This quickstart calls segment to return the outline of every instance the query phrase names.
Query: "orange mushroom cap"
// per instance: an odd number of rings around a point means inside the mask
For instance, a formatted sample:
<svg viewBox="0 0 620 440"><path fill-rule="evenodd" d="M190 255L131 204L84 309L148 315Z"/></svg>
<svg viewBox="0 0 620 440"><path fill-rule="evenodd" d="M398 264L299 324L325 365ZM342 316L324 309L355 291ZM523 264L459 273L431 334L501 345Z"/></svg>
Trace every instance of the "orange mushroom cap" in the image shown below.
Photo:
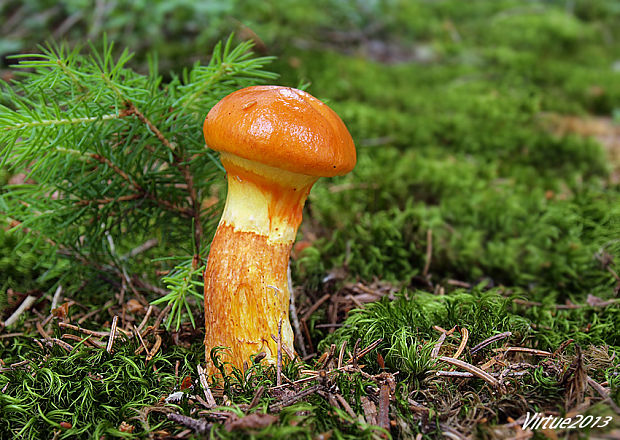
<svg viewBox="0 0 620 440"><path fill-rule="evenodd" d="M338 115L326 105L306 92L292 88L276 86L252 86L237 91L225 97L210 110L204 122L203 129L206 143L212 149L233 154L243 158L296 173L320 177L328 177L345 174L352 170L356 162L356 153L353 141L346 127Z"/></svg>

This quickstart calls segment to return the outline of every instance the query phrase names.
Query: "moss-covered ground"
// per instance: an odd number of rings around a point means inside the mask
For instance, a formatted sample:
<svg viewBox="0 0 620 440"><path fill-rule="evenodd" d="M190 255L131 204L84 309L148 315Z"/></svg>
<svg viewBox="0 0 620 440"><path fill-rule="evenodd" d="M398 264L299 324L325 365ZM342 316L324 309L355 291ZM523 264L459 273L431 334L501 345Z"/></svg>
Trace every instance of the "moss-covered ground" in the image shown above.
<svg viewBox="0 0 620 440"><path fill-rule="evenodd" d="M10 327L0 329L0 438L392 438L616 438L620 429L620 304L620 119L620 7L613 1L535 2L503 1L375 2L355 10L322 1L304 11L294 8L275 11L268 1L241 20L277 59L271 68L281 74L280 84L295 86L308 82L308 91L327 102L344 119L358 146L358 165L349 176L319 181L310 195L292 265L300 332L297 349L307 359L284 366L284 386L276 386L276 368L255 364L212 387L218 408L212 409L200 385L197 366L205 361L201 344L203 331L186 323L176 333L160 326L167 310L147 307L157 295L107 288L105 279L95 279L97 295L89 293L89 285L69 297L60 292L55 313L50 313L53 291L44 295ZM16 249L14 232L0 230L0 306L6 303L5 320L31 292L46 292L60 269L41 265L27 243ZM527 412L566 417L594 416L610 422L598 429L521 430ZM118 337L106 351L114 316L118 316ZM121 332L140 328L143 342ZM368 354L359 352L379 340ZM168 397L180 390L178 401ZM203 321L197 306L195 320Z"/></svg>

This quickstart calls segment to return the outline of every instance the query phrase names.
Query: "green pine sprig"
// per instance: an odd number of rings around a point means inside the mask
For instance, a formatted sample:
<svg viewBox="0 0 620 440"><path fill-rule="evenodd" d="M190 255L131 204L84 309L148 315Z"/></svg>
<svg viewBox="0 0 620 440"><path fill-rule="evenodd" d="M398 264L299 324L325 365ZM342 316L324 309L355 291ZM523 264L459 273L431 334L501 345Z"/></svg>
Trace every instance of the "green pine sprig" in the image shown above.
<svg viewBox="0 0 620 440"><path fill-rule="evenodd" d="M221 179L222 167L217 158L205 148L201 128L204 117L210 108L224 96L237 89L275 78L275 74L263 70L271 57L253 57L249 41L235 46L231 37L224 43L216 44L209 64L197 63L165 83L153 59L147 74L135 72L130 65L132 55L126 50L115 56L114 44L105 41L101 52L91 48L88 54L51 44L41 49L41 53L15 56L18 78L10 83L0 83L0 163L14 175L23 173L23 183L6 186L0 197L0 213L52 245L60 256L76 263L75 270L86 266L111 273L142 288L157 278L156 270L172 270L162 281L169 290L166 301L170 301L176 314L170 318L179 325L185 299L196 280L192 260L199 262L209 248L206 238L213 234L221 205L203 202L213 195L212 182ZM165 267L167 260L156 259L189 254L190 258L173 268ZM131 251L154 239L158 244L145 255L135 256Z"/></svg>

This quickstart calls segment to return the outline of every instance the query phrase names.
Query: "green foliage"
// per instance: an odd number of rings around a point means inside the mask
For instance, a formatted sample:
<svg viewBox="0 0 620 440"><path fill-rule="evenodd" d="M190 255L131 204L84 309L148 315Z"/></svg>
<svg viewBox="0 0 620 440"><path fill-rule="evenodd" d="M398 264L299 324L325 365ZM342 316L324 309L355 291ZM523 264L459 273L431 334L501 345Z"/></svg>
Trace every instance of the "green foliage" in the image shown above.
<svg viewBox="0 0 620 440"><path fill-rule="evenodd" d="M197 377L195 368L204 352L201 340L186 349L173 345L168 339L164 343L165 351L161 351L149 361L133 352L139 346L137 341L116 340L113 354L78 343L69 354L57 345L36 346L31 338L19 337L9 342L0 339L0 357L9 363L25 360L30 361L19 367L0 370L0 439L19 438L33 439L50 437L83 439L105 435L109 437L144 438L163 428L174 434L183 430L165 418L167 410L156 403L178 390L182 377ZM213 426L212 434L218 438L303 438L313 438L313 433L331 431L340 439L371 439L378 429L353 419L343 411L333 413L334 409L321 397L313 394L308 401L289 406L278 413L276 422L258 430L249 429L229 431L221 424ZM234 404L218 408L242 416L245 412L239 407L251 403L258 386L265 386L267 390L254 409L260 413L267 412L269 406L280 399L276 393L268 390L275 383L275 368L254 364L244 373L237 371L227 377L224 392ZM363 378L341 374L334 379L344 397L353 401L361 394L366 395ZM167 407L189 416L195 408L186 397L176 404ZM291 380L298 379L299 365L288 364L282 372ZM119 429L122 422L134 426L133 434L124 433ZM201 392L198 388L185 390L185 396ZM175 364L179 362L179 376L175 378ZM55 329L52 336L60 336L59 330ZM61 422L70 423L70 427L62 427Z"/></svg>
<svg viewBox="0 0 620 440"><path fill-rule="evenodd" d="M33 51L39 42L47 40L51 37L57 40L82 41L85 35L93 41L100 41L105 33L116 41L139 52L139 62L146 63L146 54L156 49L165 62L167 71L177 60L189 65L189 58L201 52L227 32L231 23L230 16L239 2L229 1L195 2L187 0L158 1L154 2L122 0L111 4L93 4L83 0L42 1L36 0L2 2L0 14L8 19L5 29L6 36L0 44L0 53L27 51ZM55 31L50 35L50 28Z"/></svg>
<svg viewBox="0 0 620 440"><path fill-rule="evenodd" d="M554 305L548 303L542 306L535 306L521 312L525 318L536 324L537 330L535 338L537 343L542 347L553 350L569 338L574 340L582 346L610 346L616 351L620 350L620 308L617 303L613 303L603 308L586 306L581 308L564 310L557 310Z"/></svg>
<svg viewBox="0 0 620 440"><path fill-rule="evenodd" d="M52 46L43 55L21 59L28 71L3 91L0 121L0 148L11 173L25 171L31 178L0 195L0 209L34 231L15 248L5 245L20 274L21 257L35 251L39 261L29 276L37 278L60 257L74 263L60 281L71 290L79 276L90 281L81 300L92 310L125 284L147 292L161 270L174 310L166 324L179 327L182 310L189 311L201 296L198 254L204 255L221 205L208 203L196 222L183 169L194 175L197 204L220 192L214 183L222 177L217 158L205 156L199 127L208 108L231 90L273 77L261 70L268 59L248 57L248 45L217 47L209 66L196 65L177 75L145 66L147 52L156 48L163 66L188 65L221 35L234 27L257 42L259 50L279 55L273 66L289 86L312 81L308 91L325 100L343 117L358 146L359 164L350 176L319 182L312 191L305 216L310 236L320 237L297 259L294 276L312 295L332 286L322 281L334 267L345 267L349 281L379 278L403 286L403 292L357 311L322 344L361 341L362 346L384 336L380 350L389 372L401 371L390 415L399 422L391 433L413 438L419 432L439 438L448 413L456 424L485 416L495 424L540 408L563 410L563 354L511 382L509 394L494 394L477 379L467 382L438 379L428 373L445 366L429 356L440 334L432 326L468 328L471 346L500 331L513 331L506 343L552 350L571 338L584 349L609 353L606 362L587 356L588 374L600 383L608 381L612 399L620 400L617 357L620 347L620 319L617 302L595 305L617 296L620 249L620 187L609 177L612 164L598 142L578 134L556 134L549 113L581 116L596 114L608 123L619 111L620 8L613 2L598 0L520 2L516 0L416 2L407 1L229 2L112 2L90 14L81 1L41 2L3 2L0 15L9 17L0 47L2 53L29 48L50 35L74 41L88 32L104 50L92 57ZM25 437L51 436L67 412L78 416L61 436L118 435L118 423L172 391L174 361L182 362L181 374L192 372L202 348L183 349L169 345L149 364L131 353L135 343L119 344L115 356L83 347L71 353L36 348L28 336L0 341L0 358L8 364L39 355L28 371L0 371L0 389L8 385L0 407L0 422L24 430ZM213 435L225 438L308 437L330 431L335 438L371 438L376 432L314 396L281 412L277 423L255 433L230 432L216 425ZM249 403L258 384L273 385L273 368L251 366L247 373L236 372L223 382L228 396L237 404ZM359 415L368 384L356 375L336 378L339 389ZM149 413L135 434L145 438L150 429L176 429L159 414ZM88 361L92 374L111 374L126 390L104 379L103 390L90 379L81 387ZM428 424L415 417L410 407L411 397L431 407ZM136 59L103 43L103 21L110 39L132 47ZM307 321L314 338L327 313L320 308ZM445 295L432 295L412 288L428 284L445 288ZM479 286L467 291L449 288L449 278ZM266 393L256 409L264 412L277 397ZM148 119L161 132L173 150L144 122ZM154 238L159 245L141 252L133 252ZM123 408L115 415L93 402ZM373 353L363 361L379 372ZM284 375L294 380L299 372L287 368ZM61 391L52 397L47 390L52 383ZM446 341L443 350L454 349L454 337ZM185 401L176 410L191 415ZM44 237L53 240L56 246L43 247ZM517 294L527 305L511 302ZM161 383L151 372L155 364ZM242 414L234 405L225 410ZM466 349L463 358L475 362Z"/></svg>
<svg viewBox="0 0 620 440"><path fill-rule="evenodd" d="M40 240L34 240L15 230L6 230L0 225L0 318L3 314L3 310L7 305L8 301L7 294L9 290L23 294L47 290L53 285L55 280L65 268L51 264L54 258L49 258L50 248L40 243Z"/></svg>
<svg viewBox="0 0 620 440"><path fill-rule="evenodd" d="M558 297L570 294L584 295L595 290L610 293L616 281L597 256L604 249L606 255L619 256L616 238L620 233L620 197L594 181L574 187L574 192L556 194L551 188L567 191L565 181L537 176L529 168L515 166L509 175L504 175L499 164L475 157L456 155L449 159L385 148L361 153L358 167L354 174L333 185L323 184L315 188L310 198L313 214L327 224L335 224L336 230L329 238L315 243L315 249L308 248L298 262L298 272L316 279L322 267L329 267L325 260L336 266L344 265L355 276L368 280L375 276L394 281L407 281L421 272L426 262L427 231L432 230L431 274L473 281L487 276L497 283L527 288L543 287L557 291ZM539 179L540 187L532 186ZM351 208L343 213L342 206ZM386 176L384 169L392 170Z"/></svg>
<svg viewBox="0 0 620 440"><path fill-rule="evenodd" d="M592 291L611 293L615 280L596 256L620 234L618 191L605 184L609 164L601 147L591 139L573 135L555 135L543 113L548 111L609 113L618 103L617 73L611 69L615 50L606 43L600 27L573 15L542 4L520 8L509 2L479 2L467 8L456 8L452 2L409 6L419 12L428 26L419 26L437 39L447 30L436 21L452 19L461 39L458 43L440 40L435 47L452 48L448 51L438 50L438 61L431 64L401 63L388 66L361 58L343 58L337 52L313 51L294 74L313 79L313 92L330 97L357 140L359 161L353 173L330 186L323 182L311 194L312 214L336 229L298 261L297 273L308 278L308 286L318 285L323 270L344 265L352 276L368 280L374 276L404 283L420 273L425 263L426 231L433 230L431 273L436 281L450 277L472 281L488 278L507 285L551 289L553 297L580 296ZM534 31L549 35L532 45L526 40ZM620 258L616 245L608 253L612 259ZM488 16L493 26L488 33Z"/></svg>
<svg viewBox="0 0 620 440"><path fill-rule="evenodd" d="M69 286L75 284L76 275L90 267L109 271L129 282L148 265L145 276L153 281L157 269L167 269L166 265L151 265L148 258L181 254L205 255L216 224L219 204L204 207L203 202L209 195L212 182L221 177L221 166L215 157L205 149L201 128L204 115L213 104L232 91L276 76L262 69L270 58L251 58L249 42L233 47L231 38L226 44L216 46L210 64L197 64L164 84L154 62L147 76L137 73L127 66L131 56L126 50L115 60L112 45L104 44L103 52L86 56L63 47L50 46L40 54L20 57L18 67L24 69L19 81L3 85L4 106L0 107L0 157L13 173L24 172L28 178L24 183L7 186L0 196L0 211L29 228L36 237L45 238L62 255L79 264L66 271L64 278ZM183 303L198 274L176 270L165 281L171 289L171 302ZM142 244L154 240L159 245L144 256L134 250ZM182 308L175 307L177 326Z"/></svg>
<svg viewBox="0 0 620 440"><path fill-rule="evenodd" d="M62 430L62 438L90 438L103 435L120 436L118 427L122 421L133 419L139 415L140 409L156 401L168 390L172 390L176 382L170 364L175 355L168 355L167 360L158 355L147 365L133 353L136 344L116 344L117 352L112 357L103 349L89 349L77 346L68 356L61 347L55 346L41 350L31 343L19 340L18 344L27 344L29 366L0 373L0 384L5 390L0 396L0 438L43 438L55 435L54 431L59 430L61 422L69 422L73 427ZM152 368L154 364L167 365L155 374ZM153 423L152 429L156 429L161 422Z"/></svg>
<svg viewBox="0 0 620 440"><path fill-rule="evenodd" d="M152 302L153 305L164 303L171 304L171 310L166 322L166 328L169 329L174 321L175 329L178 331L181 325L181 319L183 310L185 310L193 326L196 326L191 308L187 296L189 295L194 296L199 302L205 297L200 293L204 285L200 278L205 269L204 265L197 267L193 267L193 260L187 260L183 263L175 267L168 275L164 276L161 280L170 292L166 295Z"/></svg>
<svg viewBox="0 0 620 440"><path fill-rule="evenodd" d="M343 339L353 343L357 338L361 338L361 346L366 346L379 338L383 339L380 349L388 369L402 372L422 379L433 363L430 353L439 335L433 326L449 329L455 326L469 329L471 347L494 334L511 331L515 340L525 339L532 331L528 320L510 311L510 300L502 295L497 289L484 292L481 286L471 293L460 290L444 296L437 296L423 291L403 292L393 301L386 298L368 305L363 309L353 311L342 327L323 341L323 346L330 343L340 343Z"/></svg>

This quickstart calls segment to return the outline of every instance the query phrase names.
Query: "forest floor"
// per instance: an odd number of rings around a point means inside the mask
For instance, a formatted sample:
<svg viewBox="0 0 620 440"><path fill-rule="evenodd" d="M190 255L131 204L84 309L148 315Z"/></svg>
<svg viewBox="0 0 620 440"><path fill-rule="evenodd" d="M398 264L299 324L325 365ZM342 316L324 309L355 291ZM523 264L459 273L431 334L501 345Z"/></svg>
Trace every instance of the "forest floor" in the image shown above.
<svg viewBox="0 0 620 440"><path fill-rule="evenodd" d="M162 281L145 270L125 277L104 268L61 288L38 263L37 240L26 238L7 224L0 228L0 282L6 301L0 328L0 439L19 438L180 438L437 439L620 438L620 76L619 13L609 2L549 2L524 5L517 0L463 3L456 1L402 3L397 11L374 10L354 15L338 2L328 15L308 3L307 11L279 10L267 21L258 8L241 34L256 41L256 50L278 56L270 68L279 74L278 84L307 87L312 94L327 101L346 123L358 148L358 163L351 175L319 181L310 194L291 264L295 290L296 359L269 366L256 361L212 384L205 379L201 304L190 298L196 328L186 319L178 330L165 326L171 308L151 303L165 293ZM149 264L161 256L153 246L135 252ZM533 414L551 418L554 423L532 423Z"/></svg>

